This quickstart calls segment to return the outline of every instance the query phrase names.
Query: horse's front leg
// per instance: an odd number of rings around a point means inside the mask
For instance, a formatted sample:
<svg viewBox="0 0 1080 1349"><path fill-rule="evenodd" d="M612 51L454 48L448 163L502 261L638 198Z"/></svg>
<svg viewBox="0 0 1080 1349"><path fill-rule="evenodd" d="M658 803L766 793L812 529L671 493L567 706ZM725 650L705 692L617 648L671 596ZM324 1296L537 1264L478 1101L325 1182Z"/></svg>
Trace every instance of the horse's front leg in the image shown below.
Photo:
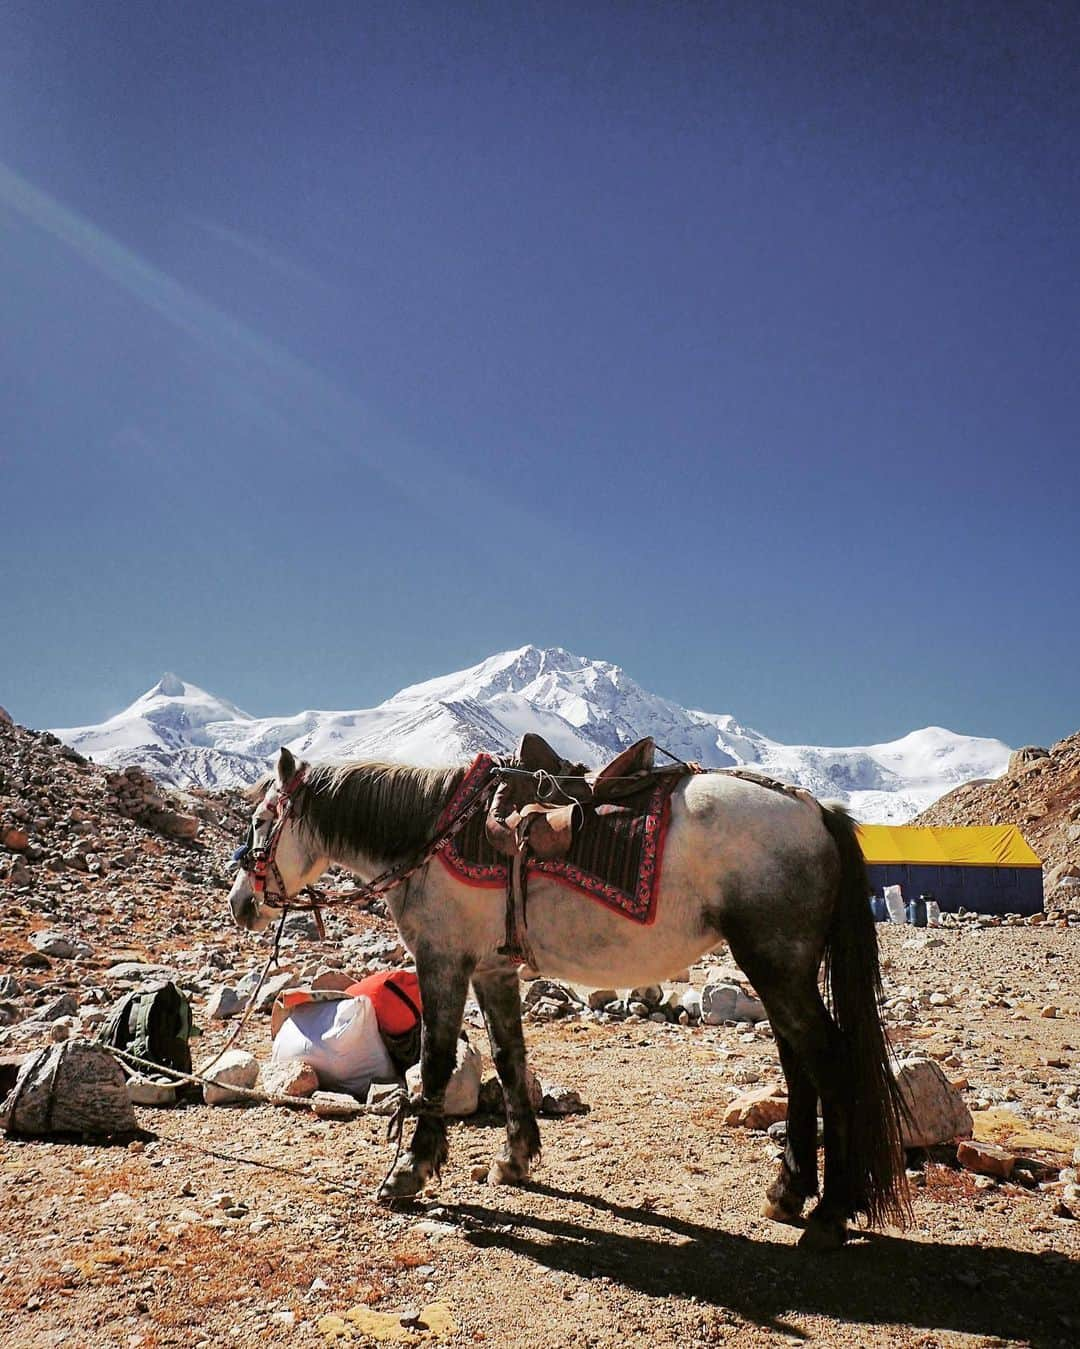
<svg viewBox="0 0 1080 1349"><path fill-rule="evenodd" d="M457 1042L473 963L460 956L436 952L425 946L417 949L417 972L422 1002L421 1065L422 1096L412 1106L418 1118L411 1141L380 1187L377 1198L384 1203L417 1195L434 1175L439 1175L448 1155L447 1133L443 1110L446 1089L455 1066Z"/></svg>
<svg viewBox="0 0 1080 1349"><path fill-rule="evenodd" d="M495 966L478 969L473 976L473 987L486 1021L495 1066L504 1090L507 1121L507 1144L503 1155L493 1163L488 1175L491 1184L520 1184L528 1178L531 1162L540 1152L540 1137L527 1086L519 978L515 967L505 962Z"/></svg>

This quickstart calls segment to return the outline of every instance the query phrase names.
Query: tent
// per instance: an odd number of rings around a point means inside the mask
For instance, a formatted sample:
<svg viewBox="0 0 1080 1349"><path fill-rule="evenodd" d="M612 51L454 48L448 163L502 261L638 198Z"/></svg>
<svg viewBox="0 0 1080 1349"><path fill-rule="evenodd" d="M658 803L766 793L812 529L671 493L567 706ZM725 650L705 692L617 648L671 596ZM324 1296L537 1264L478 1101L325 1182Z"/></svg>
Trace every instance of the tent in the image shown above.
<svg viewBox="0 0 1080 1349"><path fill-rule="evenodd" d="M931 827L860 825L857 830L874 894L881 894L885 885L900 884L905 902L924 894L933 895L943 911L965 910L991 914L1032 914L1043 910L1042 863L1015 826Z"/></svg>

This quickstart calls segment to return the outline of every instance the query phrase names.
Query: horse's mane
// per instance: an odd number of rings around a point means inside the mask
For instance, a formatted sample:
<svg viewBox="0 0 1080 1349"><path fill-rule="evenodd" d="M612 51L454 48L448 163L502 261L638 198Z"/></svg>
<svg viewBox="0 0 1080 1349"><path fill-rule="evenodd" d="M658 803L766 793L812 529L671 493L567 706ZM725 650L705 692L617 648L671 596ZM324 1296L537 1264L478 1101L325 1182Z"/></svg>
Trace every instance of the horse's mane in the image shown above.
<svg viewBox="0 0 1080 1349"><path fill-rule="evenodd" d="M336 765L328 764L309 766L296 800L296 813L302 825L315 834L333 851L354 849L370 857L393 863L415 856L432 837L439 816L464 776L465 768L427 769L381 762L359 761Z"/></svg>

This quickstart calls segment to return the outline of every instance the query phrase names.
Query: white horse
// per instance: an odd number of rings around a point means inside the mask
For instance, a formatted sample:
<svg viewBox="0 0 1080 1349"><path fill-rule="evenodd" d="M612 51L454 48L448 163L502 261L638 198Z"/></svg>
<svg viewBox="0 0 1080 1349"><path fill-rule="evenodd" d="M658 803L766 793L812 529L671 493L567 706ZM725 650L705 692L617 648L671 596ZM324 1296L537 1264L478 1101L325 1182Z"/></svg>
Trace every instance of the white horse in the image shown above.
<svg viewBox="0 0 1080 1349"><path fill-rule="evenodd" d="M527 942L540 972L593 987L627 987L669 978L725 939L766 1006L788 1088L788 1135L779 1174L769 1189L765 1213L780 1221L798 1222L806 1198L818 1193L816 1122L819 1100L824 1118L824 1186L801 1243L827 1249L844 1242L848 1219L862 1212L871 1222L902 1221L907 1205L900 1134L900 1104L879 1014L880 972L865 869L853 824L841 808L820 805L807 794L716 772L686 776L674 790L653 923L635 923L542 873L529 877ZM422 1095L411 1111L418 1117L411 1141L378 1193L384 1202L416 1195L448 1157L443 1104L470 981L485 1018L507 1106L507 1145L488 1176L493 1183L523 1183L540 1148L538 1128L528 1099L517 965L504 955L505 903L501 892L465 884L436 855L386 895L394 920L416 963L423 1004L421 1065ZM249 845L262 864L239 870L228 900L237 924L258 932L294 897L336 862L367 882L387 868L418 860L467 770L429 770L379 763L307 766L282 749L274 775L256 787ZM824 959L830 1006L822 1001L817 978Z"/></svg>

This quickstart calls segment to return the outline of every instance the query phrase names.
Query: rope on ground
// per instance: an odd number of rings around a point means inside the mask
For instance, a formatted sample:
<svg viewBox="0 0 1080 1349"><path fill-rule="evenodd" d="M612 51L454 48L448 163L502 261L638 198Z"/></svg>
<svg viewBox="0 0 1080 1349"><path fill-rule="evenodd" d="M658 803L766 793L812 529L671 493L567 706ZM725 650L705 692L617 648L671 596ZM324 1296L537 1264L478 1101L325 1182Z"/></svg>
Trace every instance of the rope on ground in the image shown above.
<svg viewBox="0 0 1080 1349"><path fill-rule="evenodd" d="M334 1189L346 1193L368 1198L368 1191L348 1182L335 1180L317 1173L311 1173L279 1163L271 1162L237 1153L206 1147L187 1139L154 1131L161 1140L217 1159L244 1164L260 1169L268 1170L295 1177L310 1183L315 1183L325 1189Z"/></svg>

